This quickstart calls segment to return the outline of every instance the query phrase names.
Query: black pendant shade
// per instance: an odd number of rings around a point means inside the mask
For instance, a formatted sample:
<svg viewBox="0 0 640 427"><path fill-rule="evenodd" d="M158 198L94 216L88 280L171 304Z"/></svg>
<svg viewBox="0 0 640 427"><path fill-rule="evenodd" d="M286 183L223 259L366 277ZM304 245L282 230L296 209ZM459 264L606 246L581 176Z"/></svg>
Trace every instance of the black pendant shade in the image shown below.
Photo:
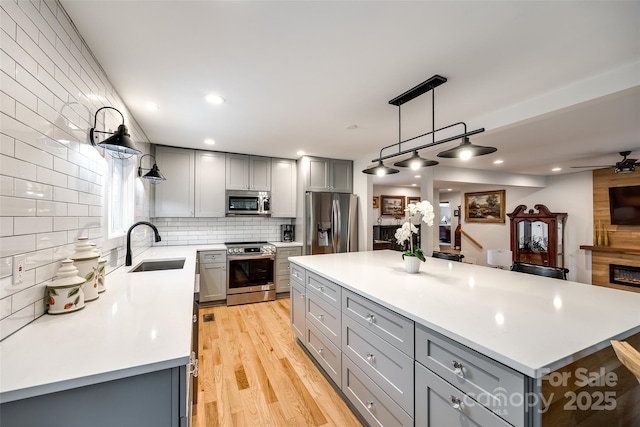
<svg viewBox="0 0 640 427"><path fill-rule="evenodd" d="M166 180L166 178L161 174L156 162L155 157L149 154L144 154L140 159L140 164L138 168L138 176L142 178L150 181L153 183L158 183ZM153 165L151 169L142 169L142 161L146 156L153 157ZM147 174L142 174L144 170L148 170Z"/></svg>
<svg viewBox="0 0 640 427"><path fill-rule="evenodd" d="M424 159L419 156L417 150L413 152L411 157L407 159L394 163L394 166L403 167L408 167L414 170L424 167L434 166L439 164L439 162L432 160Z"/></svg>
<svg viewBox="0 0 640 427"><path fill-rule="evenodd" d="M453 148L439 153L438 152L437 157L446 158L460 158L464 160L474 157L489 154L497 151L498 148L481 146L475 145L470 142L469 138L465 136L459 146Z"/></svg>
<svg viewBox="0 0 640 427"><path fill-rule="evenodd" d="M133 155L140 155L143 153L136 148L124 123L124 117L120 111L113 107L101 107L96 112L94 118L94 124L90 131L90 141L93 146L98 146L110 151L113 157L127 158ZM98 112L104 109L112 109L118 112L122 118L122 124L120 124L115 132L102 131L96 130L97 118ZM95 133L111 134L111 136L98 143L95 142Z"/></svg>
<svg viewBox="0 0 640 427"><path fill-rule="evenodd" d="M378 165L374 166L373 166L362 171L363 173L368 174L383 176L388 174L392 174L399 173L399 170L385 166L381 160L380 159Z"/></svg>

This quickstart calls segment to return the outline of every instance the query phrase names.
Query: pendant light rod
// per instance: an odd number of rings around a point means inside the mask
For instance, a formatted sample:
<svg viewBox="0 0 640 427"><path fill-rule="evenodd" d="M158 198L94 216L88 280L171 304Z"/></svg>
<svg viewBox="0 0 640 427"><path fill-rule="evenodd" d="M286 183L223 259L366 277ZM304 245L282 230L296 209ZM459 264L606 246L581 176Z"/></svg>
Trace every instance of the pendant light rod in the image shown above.
<svg viewBox="0 0 640 427"><path fill-rule="evenodd" d="M448 82L446 78L439 75L434 75L432 77L400 95L393 99L389 101L389 104L399 106L429 91L446 82Z"/></svg>
<svg viewBox="0 0 640 427"><path fill-rule="evenodd" d="M383 147L380 151L380 156L377 158L372 160L372 162L376 162L396 157L401 155L428 148L458 139L484 132L484 128L468 131L464 122L459 122L410 138L400 142ZM408 149L401 150L400 145L425 136L453 127L459 125L464 125L464 133L437 141L432 142L424 145ZM386 149L392 148L392 147L398 146L398 152L393 154L382 156L382 152Z"/></svg>

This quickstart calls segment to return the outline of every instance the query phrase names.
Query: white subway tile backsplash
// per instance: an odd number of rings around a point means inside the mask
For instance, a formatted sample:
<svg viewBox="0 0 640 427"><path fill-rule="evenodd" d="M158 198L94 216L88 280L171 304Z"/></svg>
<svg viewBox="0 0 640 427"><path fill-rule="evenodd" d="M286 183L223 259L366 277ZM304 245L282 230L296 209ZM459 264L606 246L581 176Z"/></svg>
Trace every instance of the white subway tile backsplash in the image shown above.
<svg viewBox="0 0 640 427"><path fill-rule="evenodd" d="M54 169L55 171L63 173L67 175L76 176L78 175L79 167L61 158L55 157L54 160Z"/></svg>
<svg viewBox="0 0 640 427"><path fill-rule="evenodd" d="M0 319L2 319L10 315L12 311L11 308L12 307L11 302L11 297L7 297L0 300Z"/></svg>
<svg viewBox="0 0 640 427"><path fill-rule="evenodd" d="M54 63L43 51L38 45L36 41L32 40L21 28L18 28L17 33L17 42L31 57L35 59L39 66L51 73L53 73Z"/></svg>
<svg viewBox="0 0 640 427"><path fill-rule="evenodd" d="M51 232L53 228L53 217L16 217L14 220L14 234L19 235L35 233L40 233Z"/></svg>
<svg viewBox="0 0 640 427"><path fill-rule="evenodd" d="M78 217L54 217L54 227L53 231L59 231L77 229L78 227Z"/></svg>
<svg viewBox="0 0 640 427"><path fill-rule="evenodd" d="M35 250L35 235L25 235L19 236L0 237L0 257L4 257L19 254L23 254Z"/></svg>
<svg viewBox="0 0 640 427"><path fill-rule="evenodd" d="M14 218L10 217L0 217L0 237L9 236L13 235L13 226Z"/></svg>
<svg viewBox="0 0 640 427"><path fill-rule="evenodd" d="M43 233L36 235L36 249L40 250L48 248L57 247L62 246L68 243L67 231L59 231L61 232Z"/></svg>
<svg viewBox="0 0 640 427"><path fill-rule="evenodd" d="M63 202L56 202L52 201L38 200L36 205L37 209L37 216L66 216L68 213L68 204Z"/></svg>
<svg viewBox="0 0 640 427"><path fill-rule="evenodd" d="M57 0L7 1L0 4L0 146L0 340L45 313L44 286L56 272L59 260L74 253L74 240L80 235L87 235L102 248L106 241L103 234L104 177L106 170L105 154L88 143L87 135L95 110L108 104L122 110L134 139L143 141L148 139L132 118L101 68L96 62ZM150 186L136 186L135 218L148 220L149 214ZM124 238L109 241L110 270L124 263ZM22 283L13 284L12 261L14 255L26 256L27 262ZM134 241L134 247L151 246L150 233L144 233ZM114 113L109 115L108 123L115 128L121 119ZM103 96L99 101L86 98L92 94ZM148 144L140 143L141 147L148 149Z"/></svg>
<svg viewBox="0 0 640 427"><path fill-rule="evenodd" d="M24 69L29 71L33 75L37 75L37 63L23 48L18 45L16 41L3 31L0 31L0 45L2 50L18 64L20 64Z"/></svg>
<svg viewBox="0 0 640 427"><path fill-rule="evenodd" d="M36 200L27 199L12 197L0 196L0 216L35 216L36 212Z"/></svg>
<svg viewBox="0 0 640 427"><path fill-rule="evenodd" d="M4 339L28 324L35 319L35 309L34 305L32 305L15 312L1 321L2 327L0 330L0 340Z"/></svg>

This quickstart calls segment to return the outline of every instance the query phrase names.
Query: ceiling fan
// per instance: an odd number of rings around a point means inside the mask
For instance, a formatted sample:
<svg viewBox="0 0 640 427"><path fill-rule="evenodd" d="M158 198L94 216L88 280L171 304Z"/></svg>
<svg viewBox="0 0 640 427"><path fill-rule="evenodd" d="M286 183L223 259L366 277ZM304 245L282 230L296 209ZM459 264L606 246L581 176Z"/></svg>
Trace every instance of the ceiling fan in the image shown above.
<svg viewBox="0 0 640 427"><path fill-rule="evenodd" d="M635 167L639 165L638 159L627 158L627 156L631 154L631 151L625 151L618 153L624 158L613 165L587 166L575 166L572 168L607 168L611 167L614 168L616 173L630 173L635 171Z"/></svg>

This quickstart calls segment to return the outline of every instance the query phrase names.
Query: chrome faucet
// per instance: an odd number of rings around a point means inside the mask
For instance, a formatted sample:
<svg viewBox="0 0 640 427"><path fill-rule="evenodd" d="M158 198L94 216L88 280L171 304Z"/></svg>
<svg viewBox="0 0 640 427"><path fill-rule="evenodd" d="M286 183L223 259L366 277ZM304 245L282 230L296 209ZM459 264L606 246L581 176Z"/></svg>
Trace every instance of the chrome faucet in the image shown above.
<svg viewBox="0 0 640 427"><path fill-rule="evenodd" d="M139 225L147 225L152 228L155 234L155 242L161 241L160 235L156 227L152 223L145 221L140 221L133 224L129 229L127 233L127 238L126 242L127 250L126 248L125 266L131 266L132 264L131 238L131 233L134 228Z"/></svg>

